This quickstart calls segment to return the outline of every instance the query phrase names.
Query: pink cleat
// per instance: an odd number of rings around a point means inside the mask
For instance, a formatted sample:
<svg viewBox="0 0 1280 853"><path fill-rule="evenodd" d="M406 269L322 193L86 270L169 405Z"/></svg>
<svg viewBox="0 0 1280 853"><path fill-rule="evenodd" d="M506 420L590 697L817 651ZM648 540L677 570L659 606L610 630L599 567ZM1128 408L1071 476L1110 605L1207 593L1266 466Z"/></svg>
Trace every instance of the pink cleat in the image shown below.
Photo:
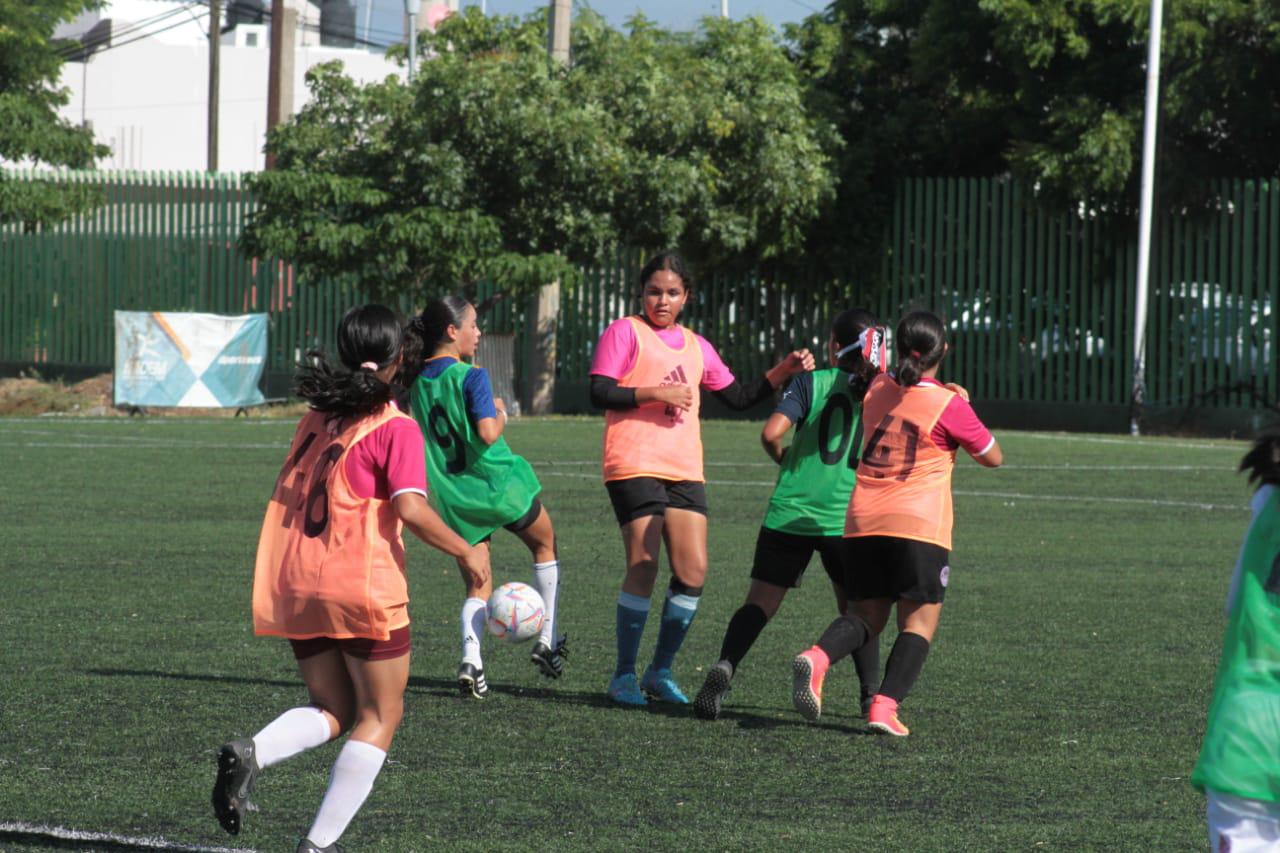
<svg viewBox="0 0 1280 853"><path fill-rule="evenodd" d="M897 701L885 695L877 694L873 699L868 715L868 726L873 731L898 737L904 737L909 735L909 729L901 723L897 715L898 705Z"/></svg>
<svg viewBox="0 0 1280 853"><path fill-rule="evenodd" d="M822 704L822 685L829 663L828 655L815 645L798 655L793 659L793 705L805 719L812 721L820 717Z"/></svg>

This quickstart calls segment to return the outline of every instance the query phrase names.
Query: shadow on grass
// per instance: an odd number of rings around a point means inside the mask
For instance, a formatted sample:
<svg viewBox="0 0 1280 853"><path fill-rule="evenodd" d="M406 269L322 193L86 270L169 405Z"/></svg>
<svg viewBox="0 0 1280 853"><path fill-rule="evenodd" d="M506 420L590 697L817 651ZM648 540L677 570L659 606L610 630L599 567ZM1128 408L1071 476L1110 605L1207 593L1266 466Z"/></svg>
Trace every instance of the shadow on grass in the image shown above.
<svg viewBox="0 0 1280 853"><path fill-rule="evenodd" d="M290 687L303 687L302 679L281 680L245 677L241 676L172 672L148 670L110 669L87 669L86 674L113 677L134 677L161 678L188 681Z"/></svg>
<svg viewBox="0 0 1280 853"><path fill-rule="evenodd" d="M84 851L135 851L146 850L182 853L240 853L230 848L198 846L171 842L158 838L117 836L109 833L79 832L58 828L19 824L0 825L0 849L15 849L10 845L20 845L34 849L58 849ZM243 853L253 853L252 849L245 849Z"/></svg>

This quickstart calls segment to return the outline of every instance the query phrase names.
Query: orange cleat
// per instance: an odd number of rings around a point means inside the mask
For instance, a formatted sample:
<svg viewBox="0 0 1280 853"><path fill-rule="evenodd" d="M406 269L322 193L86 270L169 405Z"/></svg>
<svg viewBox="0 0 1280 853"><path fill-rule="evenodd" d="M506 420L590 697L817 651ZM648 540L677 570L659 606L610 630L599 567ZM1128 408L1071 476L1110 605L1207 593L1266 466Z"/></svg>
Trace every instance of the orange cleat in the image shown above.
<svg viewBox="0 0 1280 853"><path fill-rule="evenodd" d="M822 704L822 685L829 663L826 653L814 646L798 655L793 659L793 705L805 719L812 721L820 717Z"/></svg>
<svg viewBox="0 0 1280 853"><path fill-rule="evenodd" d="M905 737L910 733L908 728L902 724L897 715L898 705L896 700L878 693L873 699L868 715L868 726L873 731L898 737Z"/></svg>

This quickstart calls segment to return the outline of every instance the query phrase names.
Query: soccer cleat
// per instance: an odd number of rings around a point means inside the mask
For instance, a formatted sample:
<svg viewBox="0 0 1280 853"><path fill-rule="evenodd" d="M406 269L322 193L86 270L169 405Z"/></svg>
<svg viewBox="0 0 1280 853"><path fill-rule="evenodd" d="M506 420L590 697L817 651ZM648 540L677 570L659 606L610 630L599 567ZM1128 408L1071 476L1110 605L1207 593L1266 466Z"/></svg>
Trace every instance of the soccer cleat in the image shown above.
<svg viewBox="0 0 1280 853"><path fill-rule="evenodd" d="M874 697L868 716L868 727L874 731L898 737L904 737L909 735L909 730L897 717L898 702L882 694Z"/></svg>
<svg viewBox="0 0 1280 853"><path fill-rule="evenodd" d="M663 669L655 670L651 668L646 670L640 682L640 690L650 699L673 704L689 704L689 700L675 682L670 669Z"/></svg>
<svg viewBox="0 0 1280 853"><path fill-rule="evenodd" d="M532 651L530 658L544 676L555 679L560 677L564 671L565 660L568 656L567 643L567 636L560 636L553 651L544 641L539 640Z"/></svg>
<svg viewBox="0 0 1280 853"><path fill-rule="evenodd" d="M325 847L321 847L304 837L299 843L296 849L295 853L343 853L342 849L336 842Z"/></svg>
<svg viewBox="0 0 1280 853"><path fill-rule="evenodd" d="M249 737L230 741L220 748L216 781L212 794L212 802L219 824L230 834L235 835L239 833L244 814L254 808L250 803L249 798L258 776L261 771L257 763L254 743Z"/></svg>
<svg viewBox="0 0 1280 853"><path fill-rule="evenodd" d="M635 673L627 673L613 677L608 687L608 697L617 704L633 706L646 706L648 701L640 689Z"/></svg>
<svg viewBox="0 0 1280 853"><path fill-rule="evenodd" d="M489 689L486 682L483 669L464 661L459 668L457 678L459 692L465 698L483 699L488 695Z"/></svg>
<svg viewBox="0 0 1280 853"><path fill-rule="evenodd" d="M710 669L702 687L693 699L694 714L700 719L712 721L718 719L723 698L730 689L730 684L733 674L733 666L726 660L721 660Z"/></svg>
<svg viewBox="0 0 1280 853"><path fill-rule="evenodd" d="M796 656L793 661L793 705L805 719L812 721L819 718L822 708L822 687L827 665L824 655L820 658L813 648Z"/></svg>

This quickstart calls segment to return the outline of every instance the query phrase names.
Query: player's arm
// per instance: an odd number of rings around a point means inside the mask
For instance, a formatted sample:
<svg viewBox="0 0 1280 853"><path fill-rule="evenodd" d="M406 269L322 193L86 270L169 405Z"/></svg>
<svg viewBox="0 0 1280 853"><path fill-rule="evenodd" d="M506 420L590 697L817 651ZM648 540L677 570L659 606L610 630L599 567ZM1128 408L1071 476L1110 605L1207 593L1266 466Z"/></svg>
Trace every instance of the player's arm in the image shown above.
<svg viewBox="0 0 1280 853"><path fill-rule="evenodd" d="M486 445L492 445L501 437L507 421L507 415L504 402L492 395L492 387L485 369L474 366L467 374L463 383L463 390L467 412L474 426L476 433Z"/></svg>
<svg viewBox="0 0 1280 853"><path fill-rule="evenodd" d="M493 402L495 413L493 417L487 417L477 420L475 424L477 435L488 445L494 444L502 434L505 428L508 418L504 401L500 398L494 398Z"/></svg>
<svg viewBox="0 0 1280 853"><path fill-rule="evenodd" d="M728 370L712 347L707 343L704 347L704 360L706 367L704 382L720 401L736 411L745 410L762 401L793 377L813 370L815 366L814 356L807 348L792 352L759 377L746 383L740 383Z"/></svg>
<svg viewBox="0 0 1280 853"><path fill-rule="evenodd" d="M782 440L794 424L801 423L808 415L811 405L813 393L813 378L811 373L802 373L791 379L772 414L762 429L761 440L766 452L776 463L781 464L786 452L782 445Z"/></svg>
<svg viewBox="0 0 1280 853"><path fill-rule="evenodd" d="M604 409L633 409L652 401L687 409L692 405L694 389L687 385L647 386L639 387L621 386L616 378L599 374L592 374L590 378L590 397L593 407Z"/></svg>
<svg viewBox="0 0 1280 853"><path fill-rule="evenodd" d="M784 413L774 412L766 422L761 433L761 441L765 451L775 463L781 464L787 450L782 445L783 439L792 426L792 422Z"/></svg>
<svg viewBox="0 0 1280 853"><path fill-rule="evenodd" d="M454 557L462 570L468 576L482 577L486 571L483 554L451 529L428 503L426 498L419 492L404 492L393 498L393 506L406 528L428 545Z"/></svg>
<svg viewBox="0 0 1280 853"><path fill-rule="evenodd" d="M969 402L967 392L958 386L947 385L948 389L957 393L945 409L939 421L938 428L945 432L950 447L960 446L982 467L995 468L1003 464L1003 453L995 438L981 421Z"/></svg>
<svg viewBox="0 0 1280 853"><path fill-rule="evenodd" d="M974 460L984 467L993 468L1000 467L1003 463L1003 455L1000 447L993 436L987 450L978 454L970 454Z"/></svg>

